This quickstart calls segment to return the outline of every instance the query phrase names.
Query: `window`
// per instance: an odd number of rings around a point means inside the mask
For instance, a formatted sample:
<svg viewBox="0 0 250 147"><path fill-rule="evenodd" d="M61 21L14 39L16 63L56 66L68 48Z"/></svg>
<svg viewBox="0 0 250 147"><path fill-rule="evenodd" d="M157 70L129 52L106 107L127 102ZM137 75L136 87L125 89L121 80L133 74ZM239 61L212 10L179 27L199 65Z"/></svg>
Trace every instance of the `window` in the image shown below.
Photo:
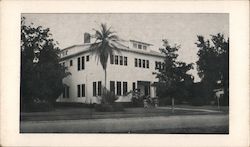
<svg viewBox="0 0 250 147"><path fill-rule="evenodd" d="M98 81L98 96L101 96L101 92L102 88L101 85L102 87L101 82L102 81Z"/></svg>
<svg viewBox="0 0 250 147"><path fill-rule="evenodd" d="M67 67L65 65L65 62L63 62L62 65L63 67Z"/></svg>
<svg viewBox="0 0 250 147"><path fill-rule="evenodd" d="M127 66L127 57L124 57L124 65Z"/></svg>
<svg viewBox="0 0 250 147"><path fill-rule="evenodd" d="M121 95L121 82L118 81L117 84L117 95Z"/></svg>
<svg viewBox="0 0 250 147"><path fill-rule="evenodd" d="M133 47L136 48L137 48L137 44L135 43L133 43Z"/></svg>
<svg viewBox="0 0 250 147"><path fill-rule="evenodd" d="M138 49L142 49L142 45L140 44L138 44Z"/></svg>
<svg viewBox="0 0 250 147"><path fill-rule="evenodd" d="M114 93L115 95L115 82L114 81L110 81L110 91Z"/></svg>
<svg viewBox="0 0 250 147"><path fill-rule="evenodd" d="M145 60L141 60L143 61L143 68L145 68Z"/></svg>
<svg viewBox="0 0 250 147"><path fill-rule="evenodd" d="M123 65L123 56L120 56L120 65Z"/></svg>
<svg viewBox="0 0 250 147"><path fill-rule="evenodd" d="M82 96L83 97L85 97L85 84L82 84L81 86L82 90L81 88Z"/></svg>
<svg viewBox="0 0 250 147"><path fill-rule="evenodd" d="M123 94L124 96L127 92L127 82L123 82Z"/></svg>
<svg viewBox="0 0 250 147"><path fill-rule="evenodd" d="M116 54L115 59L115 64L118 65L118 56Z"/></svg>
<svg viewBox="0 0 250 147"><path fill-rule="evenodd" d="M149 68L149 60L146 60L146 68Z"/></svg>
<svg viewBox="0 0 250 147"><path fill-rule="evenodd" d="M82 67L80 68L84 69L85 67L85 58L86 57L82 56Z"/></svg>
<svg viewBox="0 0 250 147"><path fill-rule="evenodd" d="M69 98L69 86L65 86L64 89L63 94L63 98Z"/></svg>
<svg viewBox="0 0 250 147"><path fill-rule="evenodd" d="M141 67L141 59L139 59L139 67Z"/></svg>
<svg viewBox="0 0 250 147"><path fill-rule="evenodd" d="M133 91L135 91L136 87L136 83L134 81L133 83Z"/></svg>
<svg viewBox="0 0 250 147"><path fill-rule="evenodd" d="M78 67L77 65L78 72L80 69L80 56L79 58L78 56L77 61Z"/></svg>
<svg viewBox="0 0 250 147"><path fill-rule="evenodd" d="M110 57L110 64L114 64L114 56L112 54Z"/></svg>
<svg viewBox="0 0 250 147"><path fill-rule="evenodd" d="M70 66L73 66L73 60L70 60Z"/></svg>
<svg viewBox="0 0 250 147"><path fill-rule="evenodd" d="M96 82L93 82L93 96L96 96Z"/></svg>
<svg viewBox="0 0 250 147"><path fill-rule="evenodd" d="M145 46L143 46L143 48L145 51L147 47Z"/></svg>
<svg viewBox="0 0 250 147"><path fill-rule="evenodd" d="M139 66L138 65L138 60L139 59L135 58L135 67Z"/></svg>
<svg viewBox="0 0 250 147"><path fill-rule="evenodd" d="M89 59L89 55L86 56L86 60L88 63Z"/></svg>
<svg viewBox="0 0 250 147"><path fill-rule="evenodd" d="M77 97L80 97L81 93L80 95L81 91L80 93L81 89L80 91L81 88L80 85L77 85Z"/></svg>
<svg viewBox="0 0 250 147"><path fill-rule="evenodd" d="M155 61L155 69L158 69L158 63L159 62Z"/></svg>

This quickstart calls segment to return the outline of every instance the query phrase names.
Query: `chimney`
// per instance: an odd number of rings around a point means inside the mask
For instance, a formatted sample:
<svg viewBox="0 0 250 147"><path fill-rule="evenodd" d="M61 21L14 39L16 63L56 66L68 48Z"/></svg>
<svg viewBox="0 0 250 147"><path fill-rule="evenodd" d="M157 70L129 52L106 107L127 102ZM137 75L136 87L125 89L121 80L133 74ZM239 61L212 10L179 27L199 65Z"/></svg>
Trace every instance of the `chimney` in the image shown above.
<svg viewBox="0 0 250 147"><path fill-rule="evenodd" d="M90 41L91 37L89 33L84 33L84 45L86 43L90 43Z"/></svg>

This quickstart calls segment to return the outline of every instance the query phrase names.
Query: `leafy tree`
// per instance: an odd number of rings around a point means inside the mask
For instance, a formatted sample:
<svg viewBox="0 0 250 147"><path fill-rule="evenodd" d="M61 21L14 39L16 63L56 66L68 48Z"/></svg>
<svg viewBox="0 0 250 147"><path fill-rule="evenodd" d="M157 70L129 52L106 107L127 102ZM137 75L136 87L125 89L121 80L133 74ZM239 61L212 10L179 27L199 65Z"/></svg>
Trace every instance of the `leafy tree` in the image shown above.
<svg viewBox="0 0 250 147"><path fill-rule="evenodd" d="M111 27L107 28L107 25L105 24L101 24L101 29L99 30L95 30L95 35L96 41L90 46L90 50L91 48L93 54L95 54L98 61L99 63L99 60L105 73L105 86L106 88L107 77L107 73L106 71L107 67L107 63L109 56L113 55L114 51L115 50L119 52L119 50L116 46L116 44L119 39L115 32L111 31Z"/></svg>
<svg viewBox="0 0 250 147"><path fill-rule="evenodd" d="M59 49L54 42L49 31L49 28L45 28L45 29L40 26L36 27L32 25L26 25L24 16L21 20L21 106L26 105L33 104L38 101L46 102L52 104L53 104L58 97L63 91L63 86L62 79L69 74L65 72L65 68L59 64L59 59L58 52L59 54Z"/></svg>
<svg viewBox="0 0 250 147"><path fill-rule="evenodd" d="M225 39L223 34L218 33L217 35L211 35L211 41L209 40L205 40L203 36L197 36L199 40L195 43L199 49L198 53L196 54L199 56L199 60L197 62L197 70L202 82L204 83L210 92L210 96L212 96L213 92L211 91L218 85L218 81L220 81L221 87L223 87L225 93L224 96L224 104L228 104L228 98L229 90L228 92L229 84L229 38Z"/></svg>
<svg viewBox="0 0 250 147"><path fill-rule="evenodd" d="M161 48L160 51L165 54L165 60L164 58L163 68L159 69L159 73L154 73L158 76L155 76L159 79L159 83L157 86L157 94L158 92L160 97L170 97L172 100L172 105L174 108L174 101L176 97L178 100L182 100L189 95L188 88L193 82L193 76L187 73L189 70L193 68L192 64L187 64L183 62L177 61L178 56L177 52L180 48L180 46L174 45L175 46L170 46L167 40L163 40L163 44L164 48Z"/></svg>

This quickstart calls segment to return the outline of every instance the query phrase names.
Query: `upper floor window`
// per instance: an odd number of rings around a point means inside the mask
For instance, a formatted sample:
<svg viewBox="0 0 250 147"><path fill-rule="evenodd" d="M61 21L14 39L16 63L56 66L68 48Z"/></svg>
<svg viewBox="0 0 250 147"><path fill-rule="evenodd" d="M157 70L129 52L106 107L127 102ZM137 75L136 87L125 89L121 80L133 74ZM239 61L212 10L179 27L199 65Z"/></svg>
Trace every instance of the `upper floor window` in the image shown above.
<svg viewBox="0 0 250 147"><path fill-rule="evenodd" d="M114 64L114 55L111 55L110 58L110 64Z"/></svg>
<svg viewBox="0 0 250 147"><path fill-rule="evenodd" d="M70 60L70 66L73 66L73 60Z"/></svg>
<svg viewBox="0 0 250 147"><path fill-rule="evenodd" d="M86 56L86 60L88 63L89 59L89 55Z"/></svg>
<svg viewBox="0 0 250 147"><path fill-rule="evenodd" d="M124 65L127 66L127 57L124 57Z"/></svg>
<svg viewBox="0 0 250 147"><path fill-rule="evenodd" d="M135 58L135 67L139 66L138 65L138 60L139 59Z"/></svg>
<svg viewBox="0 0 250 147"><path fill-rule="evenodd" d="M123 56L120 56L120 65L123 65Z"/></svg>
<svg viewBox="0 0 250 147"><path fill-rule="evenodd" d="M81 70L85 69L85 58L83 55L80 59L80 57L77 58L77 67L78 71Z"/></svg>
<svg viewBox="0 0 250 147"><path fill-rule="evenodd" d="M145 68L145 60L141 60L143 61L143 68Z"/></svg>
<svg viewBox="0 0 250 147"><path fill-rule="evenodd" d="M146 68L149 68L149 60L146 60Z"/></svg>
<svg viewBox="0 0 250 147"><path fill-rule="evenodd" d="M118 65L118 56L116 54L115 59L115 64Z"/></svg>
<svg viewBox="0 0 250 147"><path fill-rule="evenodd" d="M141 67L141 59L139 59L139 67Z"/></svg>
<svg viewBox="0 0 250 147"><path fill-rule="evenodd" d="M146 50L148 48L144 45L143 44L143 49Z"/></svg>

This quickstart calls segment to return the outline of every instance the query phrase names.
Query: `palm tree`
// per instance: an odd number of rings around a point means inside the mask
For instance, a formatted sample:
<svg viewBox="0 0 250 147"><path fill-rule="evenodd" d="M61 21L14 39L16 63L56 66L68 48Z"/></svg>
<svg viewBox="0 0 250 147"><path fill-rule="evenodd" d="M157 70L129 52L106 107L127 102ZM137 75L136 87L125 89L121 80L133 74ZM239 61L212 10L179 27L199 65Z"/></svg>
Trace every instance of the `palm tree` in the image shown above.
<svg viewBox="0 0 250 147"><path fill-rule="evenodd" d="M116 46L117 41L119 41L119 39L115 32L110 30L111 28L112 27L107 28L107 25L102 23L101 26L100 30L95 30L95 36L94 36L96 39L94 43L92 45L91 43L90 49L92 50L92 54L95 54L96 56L97 62L101 61L100 62L105 73L105 87L106 89L107 75L107 71L106 73L108 57L112 55L113 55L114 50L119 52L119 50Z"/></svg>

